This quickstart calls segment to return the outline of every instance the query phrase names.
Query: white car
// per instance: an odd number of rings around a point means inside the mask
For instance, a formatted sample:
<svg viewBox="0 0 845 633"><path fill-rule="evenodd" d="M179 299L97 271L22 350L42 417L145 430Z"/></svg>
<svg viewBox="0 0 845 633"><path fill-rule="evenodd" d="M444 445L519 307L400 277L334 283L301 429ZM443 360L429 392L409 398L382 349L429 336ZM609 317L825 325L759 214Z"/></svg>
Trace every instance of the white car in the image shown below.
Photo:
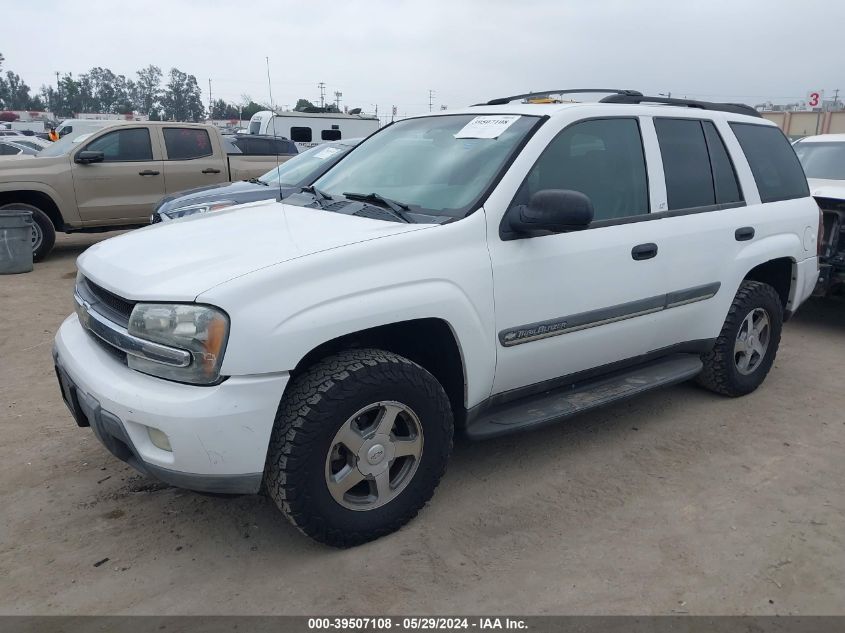
<svg viewBox="0 0 845 633"><path fill-rule="evenodd" d="M823 214L822 235L820 241L820 274L816 294L823 295L839 293L845 289L845 134L828 134L802 138L793 145L805 171L812 194L815 198Z"/></svg>
<svg viewBox="0 0 845 633"><path fill-rule="evenodd" d="M203 491L254 493L263 487L285 515L308 536L339 547L362 543L397 529L416 515L432 495L446 467L455 430L477 440L550 424L586 410L690 378L718 393L736 397L757 389L773 365L783 322L810 296L818 275L817 242L819 213L795 154L781 131L745 106L646 97L634 91L602 91L610 94L598 103L525 104L533 95L517 95L474 107L406 119L383 128L352 150L310 187L281 201L265 201L153 226L101 242L79 256L75 312L60 326L53 349L62 392L79 426L89 426L111 453L164 482Z"/></svg>
<svg viewBox="0 0 845 633"><path fill-rule="evenodd" d="M0 156L36 156L40 150L33 147L20 139L25 139L28 137L23 136L19 137L0 137Z"/></svg>

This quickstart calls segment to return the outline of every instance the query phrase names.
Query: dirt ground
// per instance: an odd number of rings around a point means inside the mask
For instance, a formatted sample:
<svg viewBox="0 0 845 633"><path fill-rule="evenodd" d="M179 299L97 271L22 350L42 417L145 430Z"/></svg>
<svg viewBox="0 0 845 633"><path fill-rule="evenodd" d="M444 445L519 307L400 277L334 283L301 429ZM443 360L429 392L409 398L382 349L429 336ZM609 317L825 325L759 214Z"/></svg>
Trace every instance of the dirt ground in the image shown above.
<svg viewBox="0 0 845 633"><path fill-rule="evenodd" d="M342 552L316 544L292 528L268 500L258 497L215 498L167 487L139 475L100 446L90 430L77 428L59 396L50 354L53 334L71 308L76 256L100 236L61 236L53 255L29 274L0 278L0 614L500 614L845 614L845 302L810 302L786 327L777 363L762 388L744 399L725 399L684 384L584 416L550 429L456 448L446 476L430 505L398 534Z"/></svg>

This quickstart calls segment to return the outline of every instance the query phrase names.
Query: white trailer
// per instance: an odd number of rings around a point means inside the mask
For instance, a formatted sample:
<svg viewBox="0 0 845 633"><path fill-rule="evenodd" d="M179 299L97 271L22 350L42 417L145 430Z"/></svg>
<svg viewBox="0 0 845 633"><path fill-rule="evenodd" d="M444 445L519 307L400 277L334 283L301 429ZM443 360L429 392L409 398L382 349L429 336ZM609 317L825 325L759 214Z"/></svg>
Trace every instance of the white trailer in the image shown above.
<svg viewBox="0 0 845 633"><path fill-rule="evenodd" d="M379 129L379 122L377 118L364 115L353 115L342 113L308 113L295 111L275 113L268 111L259 111L251 117L249 125L249 134L262 134L285 137L293 141L301 151L325 142L341 140L340 139L366 137Z"/></svg>

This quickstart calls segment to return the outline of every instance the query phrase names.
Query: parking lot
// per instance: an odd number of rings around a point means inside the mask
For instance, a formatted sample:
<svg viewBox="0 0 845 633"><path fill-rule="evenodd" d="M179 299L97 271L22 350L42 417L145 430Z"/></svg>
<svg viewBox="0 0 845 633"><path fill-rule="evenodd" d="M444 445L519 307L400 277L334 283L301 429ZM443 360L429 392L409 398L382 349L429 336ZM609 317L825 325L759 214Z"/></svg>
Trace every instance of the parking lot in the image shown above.
<svg viewBox="0 0 845 633"><path fill-rule="evenodd" d="M260 497L217 498L170 488L139 475L101 447L89 429L77 429L59 396L50 353L54 331L71 309L76 256L101 236L59 236L53 256L29 274L0 277L0 430L0 613L412 614L435 611L440 613L845 614L845 494L843 354L845 306L841 301L810 301L786 327L776 364L761 390L739 400L724 399L686 383L589 414L547 430L476 444L459 443L437 495L417 519L397 533L352 550L337 550L319 545L294 530L268 500Z"/></svg>

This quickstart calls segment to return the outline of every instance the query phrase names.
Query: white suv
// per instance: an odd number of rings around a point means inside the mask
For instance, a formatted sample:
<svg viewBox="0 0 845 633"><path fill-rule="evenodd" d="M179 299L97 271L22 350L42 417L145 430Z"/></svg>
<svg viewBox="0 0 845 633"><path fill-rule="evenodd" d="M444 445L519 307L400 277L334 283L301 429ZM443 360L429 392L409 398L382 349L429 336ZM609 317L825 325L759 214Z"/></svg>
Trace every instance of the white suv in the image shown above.
<svg viewBox="0 0 845 633"><path fill-rule="evenodd" d="M266 201L134 231L91 247L78 259L77 311L59 327L54 353L63 394L80 426L89 426L112 453L144 472L175 485L203 491L253 493L263 489L302 532L331 545L350 546L387 534L411 519L432 495L445 469L455 429L472 438L485 438L557 422L579 412L693 377L714 392L736 397L757 389L773 364L783 323L811 293L818 275L817 248L819 213L795 154L780 130L747 107L645 97L635 91L601 91L610 95L596 103L535 104L524 94L461 110L410 118L387 126L359 145L312 185L280 202Z"/></svg>

